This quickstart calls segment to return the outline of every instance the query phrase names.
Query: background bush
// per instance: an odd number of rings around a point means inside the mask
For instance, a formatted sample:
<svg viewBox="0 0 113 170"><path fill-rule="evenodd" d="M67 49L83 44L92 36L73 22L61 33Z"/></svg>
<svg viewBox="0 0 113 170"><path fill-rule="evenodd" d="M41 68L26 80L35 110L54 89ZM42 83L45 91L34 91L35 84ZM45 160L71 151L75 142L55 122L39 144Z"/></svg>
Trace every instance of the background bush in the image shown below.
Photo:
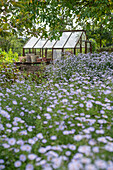
<svg viewBox="0 0 113 170"><path fill-rule="evenodd" d="M16 53L13 53L12 49L8 49L10 50L7 52L1 50L3 49L0 49L0 62L11 62L11 63L15 61L19 61L18 57L18 53L14 52Z"/></svg>

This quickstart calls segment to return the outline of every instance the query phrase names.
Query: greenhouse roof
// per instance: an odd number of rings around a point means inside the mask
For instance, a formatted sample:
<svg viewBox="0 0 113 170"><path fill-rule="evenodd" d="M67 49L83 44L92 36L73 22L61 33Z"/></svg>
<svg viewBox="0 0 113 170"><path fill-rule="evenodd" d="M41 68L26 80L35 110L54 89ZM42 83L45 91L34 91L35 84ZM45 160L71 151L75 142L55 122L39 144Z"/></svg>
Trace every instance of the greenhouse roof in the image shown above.
<svg viewBox="0 0 113 170"><path fill-rule="evenodd" d="M81 36L85 31L81 30L74 30L76 31L72 30L74 31L63 31L62 35L59 40L52 40L51 42L51 40L47 38L47 39L39 37L38 38L34 37L31 37L28 41L23 48L33 48L37 49L42 48L55 48L53 49L62 48L74 48L77 44Z"/></svg>

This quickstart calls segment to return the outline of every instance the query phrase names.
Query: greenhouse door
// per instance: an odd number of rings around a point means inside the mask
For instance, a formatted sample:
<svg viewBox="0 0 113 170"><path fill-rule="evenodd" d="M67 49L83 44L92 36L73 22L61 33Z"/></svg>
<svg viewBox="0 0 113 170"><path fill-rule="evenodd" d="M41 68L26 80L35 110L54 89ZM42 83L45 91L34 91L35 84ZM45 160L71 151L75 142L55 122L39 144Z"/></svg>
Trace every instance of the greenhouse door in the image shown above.
<svg viewBox="0 0 113 170"><path fill-rule="evenodd" d="M62 50L60 49L53 49L53 58L54 62L56 60L61 60L62 52Z"/></svg>

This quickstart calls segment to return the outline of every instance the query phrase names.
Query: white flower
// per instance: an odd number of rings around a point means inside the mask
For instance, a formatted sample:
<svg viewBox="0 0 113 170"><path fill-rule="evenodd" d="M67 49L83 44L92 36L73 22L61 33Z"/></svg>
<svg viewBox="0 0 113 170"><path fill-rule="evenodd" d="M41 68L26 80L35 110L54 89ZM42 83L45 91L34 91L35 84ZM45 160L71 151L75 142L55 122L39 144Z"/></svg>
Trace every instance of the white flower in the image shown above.
<svg viewBox="0 0 113 170"><path fill-rule="evenodd" d="M52 112L52 109L49 107L47 107L47 111L50 112Z"/></svg>
<svg viewBox="0 0 113 170"><path fill-rule="evenodd" d="M5 167L5 165L0 165L0 170L4 169Z"/></svg>
<svg viewBox="0 0 113 170"><path fill-rule="evenodd" d="M96 130L96 133L99 134L104 134L104 130L100 129L101 130Z"/></svg>
<svg viewBox="0 0 113 170"><path fill-rule="evenodd" d="M113 143L110 143L110 141L107 145L106 144L104 148L106 148L104 149L110 152L113 152Z"/></svg>
<svg viewBox="0 0 113 170"><path fill-rule="evenodd" d="M67 151L64 153L68 156L72 155L71 154L71 151Z"/></svg>
<svg viewBox="0 0 113 170"><path fill-rule="evenodd" d="M107 141L105 137L99 137L96 139L100 142L107 143Z"/></svg>
<svg viewBox="0 0 113 170"><path fill-rule="evenodd" d="M91 145L95 145L96 143L97 142L93 139L91 139L91 141L90 139L88 143Z"/></svg>
<svg viewBox="0 0 113 170"><path fill-rule="evenodd" d="M96 169L95 165L91 164L87 164L85 167L85 170L97 170L97 167Z"/></svg>
<svg viewBox="0 0 113 170"><path fill-rule="evenodd" d="M52 159L53 167L54 169L55 167L55 169L60 167L62 162L62 157L58 157L60 158L54 158Z"/></svg>
<svg viewBox="0 0 113 170"><path fill-rule="evenodd" d="M16 142L15 138L10 138L8 141L9 146L10 145L14 145Z"/></svg>
<svg viewBox="0 0 113 170"><path fill-rule="evenodd" d="M79 141L83 139L83 136L81 135L75 135L74 138L75 141Z"/></svg>
<svg viewBox="0 0 113 170"><path fill-rule="evenodd" d="M40 153L45 153L46 152L46 148L42 147L38 150Z"/></svg>
<svg viewBox="0 0 113 170"><path fill-rule="evenodd" d="M20 151L19 149L15 148L14 151L16 153Z"/></svg>
<svg viewBox="0 0 113 170"><path fill-rule="evenodd" d="M34 170L34 166L31 164L27 164L25 170Z"/></svg>
<svg viewBox="0 0 113 170"><path fill-rule="evenodd" d="M84 107L84 104L80 103L79 105L80 107Z"/></svg>
<svg viewBox="0 0 113 170"><path fill-rule="evenodd" d="M99 147L96 147L96 146L92 148L92 151L96 153L100 152L99 151Z"/></svg>
<svg viewBox="0 0 113 170"><path fill-rule="evenodd" d="M15 105L17 105L17 101L15 100L14 100L11 102Z"/></svg>
<svg viewBox="0 0 113 170"><path fill-rule="evenodd" d="M15 167L20 167L21 165L21 161L16 161L14 164Z"/></svg>
<svg viewBox="0 0 113 170"><path fill-rule="evenodd" d="M0 113L2 116L7 118L8 120L10 117L10 116L7 111L3 110L1 110Z"/></svg>
<svg viewBox="0 0 113 170"><path fill-rule="evenodd" d="M25 142L21 139L17 141L18 146L19 145L23 145L24 143Z"/></svg>
<svg viewBox="0 0 113 170"><path fill-rule="evenodd" d="M0 159L0 162L1 164L5 162L4 161L3 159Z"/></svg>
<svg viewBox="0 0 113 170"><path fill-rule="evenodd" d="M105 92L104 90L104 94L110 94L112 92L110 90L106 90Z"/></svg>
<svg viewBox="0 0 113 170"><path fill-rule="evenodd" d="M18 122L22 120L21 119L20 117L14 117L14 122Z"/></svg>
<svg viewBox="0 0 113 170"><path fill-rule="evenodd" d="M19 160L24 162L26 160L26 156L23 154L21 154L19 158L21 159Z"/></svg>
<svg viewBox="0 0 113 170"><path fill-rule="evenodd" d="M5 143L4 143L1 145L5 148L9 148L11 146L9 145Z"/></svg>
<svg viewBox="0 0 113 170"><path fill-rule="evenodd" d="M3 130L4 130L3 124L0 124L0 131Z"/></svg>
<svg viewBox="0 0 113 170"><path fill-rule="evenodd" d="M64 135L68 135L69 133L70 132L66 130L64 131L63 132Z"/></svg>
<svg viewBox="0 0 113 170"><path fill-rule="evenodd" d="M76 148L76 146L72 144L69 144L68 148L71 150L75 150Z"/></svg>
<svg viewBox="0 0 113 170"><path fill-rule="evenodd" d="M42 143L46 143L47 141L48 140L44 139L43 138Z"/></svg>
<svg viewBox="0 0 113 170"><path fill-rule="evenodd" d="M69 101L66 99L62 99L62 101L60 102L65 103Z"/></svg>
<svg viewBox="0 0 113 170"><path fill-rule="evenodd" d="M42 133L38 133L40 134L37 134L38 139L43 139L43 137Z"/></svg>
<svg viewBox="0 0 113 170"><path fill-rule="evenodd" d="M95 101L96 104L101 105L103 104L99 101Z"/></svg>
<svg viewBox="0 0 113 170"><path fill-rule="evenodd" d="M13 126L12 125L8 123L5 125L9 128Z"/></svg>
<svg viewBox="0 0 113 170"><path fill-rule="evenodd" d="M52 149L55 150L62 151L62 150L61 146L57 145L58 146L52 146Z"/></svg>
<svg viewBox="0 0 113 170"><path fill-rule="evenodd" d="M43 166L43 170L53 170L53 168L48 164L44 164Z"/></svg>
<svg viewBox="0 0 113 170"><path fill-rule="evenodd" d="M72 104L77 104L79 102L77 101L72 101Z"/></svg>
<svg viewBox="0 0 113 170"><path fill-rule="evenodd" d="M11 90L7 88L6 87L6 91L10 93L11 93Z"/></svg>
<svg viewBox="0 0 113 170"><path fill-rule="evenodd" d="M97 168L102 169L106 169L107 167L107 163L103 160L97 160L96 159L95 164L97 167Z"/></svg>
<svg viewBox="0 0 113 170"><path fill-rule="evenodd" d="M58 138L55 136L51 136L50 139L52 140L56 140Z"/></svg>
<svg viewBox="0 0 113 170"><path fill-rule="evenodd" d="M26 144L24 145L23 145L19 148L23 151L25 151L30 152L32 148L31 147L30 145Z"/></svg>
<svg viewBox="0 0 113 170"><path fill-rule="evenodd" d="M103 123L107 123L107 121L103 119L98 120L98 123L103 124Z"/></svg>
<svg viewBox="0 0 113 170"><path fill-rule="evenodd" d="M23 100L27 100L27 98L25 97L23 97Z"/></svg>
<svg viewBox="0 0 113 170"><path fill-rule="evenodd" d="M81 153L76 153L73 158L73 159L77 160L75 159L81 159L83 156L83 154Z"/></svg>
<svg viewBox="0 0 113 170"><path fill-rule="evenodd" d="M0 96L4 96L3 93L0 93Z"/></svg>
<svg viewBox="0 0 113 170"><path fill-rule="evenodd" d="M86 153L84 154L89 155L91 152L91 147L86 145L82 145L84 146L79 146L78 151L82 153Z"/></svg>
<svg viewBox="0 0 113 170"><path fill-rule="evenodd" d="M35 140L31 139L28 139L28 143L31 144L35 144Z"/></svg>
<svg viewBox="0 0 113 170"><path fill-rule="evenodd" d="M88 108L92 108L93 106L92 102L90 101L89 100L86 104L87 109Z"/></svg>
<svg viewBox="0 0 113 170"><path fill-rule="evenodd" d="M78 161L75 162L74 160L72 163L71 161L68 165L68 170L78 170L83 169L83 165Z"/></svg>
<svg viewBox="0 0 113 170"><path fill-rule="evenodd" d="M29 160L33 160L36 159L37 155L33 154L29 154L28 156Z"/></svg>
<svg viewBox="0 0 113 170"><path fill-rule="evenodd" d="M86 164L87 164L91 163L91 159L89 158L88 158L85 157L81 158L80 162Z"/></svg>

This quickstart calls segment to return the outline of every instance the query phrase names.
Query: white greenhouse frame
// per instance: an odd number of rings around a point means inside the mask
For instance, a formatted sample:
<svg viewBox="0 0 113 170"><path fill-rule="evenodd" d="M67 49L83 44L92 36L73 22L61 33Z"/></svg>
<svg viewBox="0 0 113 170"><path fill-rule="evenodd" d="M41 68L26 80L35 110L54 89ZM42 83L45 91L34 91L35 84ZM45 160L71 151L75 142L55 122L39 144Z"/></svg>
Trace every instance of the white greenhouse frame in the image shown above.
<svg viewBox="0 0 113 170"><path fill-rule="evenodd" d="M25 56L27 50L27 53L34 53L37 57L42 58L44 56L46 58L48 58L48 53L50 59L53 60L60 58L61 58L62 54L66 52L70 52L76 55L79 53L85 53L92 52L92 47L91 43L88 39L85 31L83 30L69 30L67 31L63 31L62 35L59 40L53 40L51 41L48 37L47 39L39 37L38 38L34 37L31 37L25 45L24 44L23 51L23 56ZM37 52L38 49L38 54Z"/></svg>

